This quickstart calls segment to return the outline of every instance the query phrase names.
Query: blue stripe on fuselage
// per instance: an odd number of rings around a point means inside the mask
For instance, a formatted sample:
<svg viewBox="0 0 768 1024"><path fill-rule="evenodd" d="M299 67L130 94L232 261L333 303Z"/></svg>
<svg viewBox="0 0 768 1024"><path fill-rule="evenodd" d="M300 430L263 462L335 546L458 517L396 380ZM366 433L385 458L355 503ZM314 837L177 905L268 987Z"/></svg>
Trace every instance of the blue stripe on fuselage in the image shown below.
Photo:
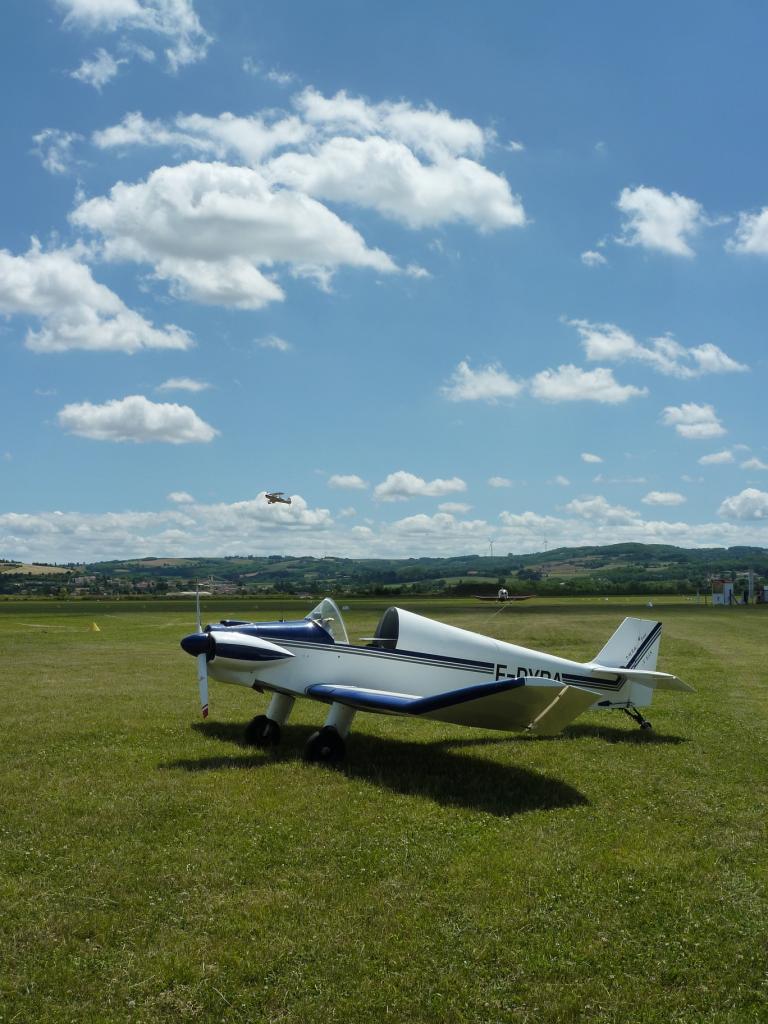
<svg viewBox="0 0 768 1024"><path fill-rule="evenodd" d="M390 711L411 715L422 715L471 701L478 700L525 685L525 678L506 678L482 684L478 684L439 694L420 698L388 693L375 692L328 684L313 684L304 691L307 695L328 703L337 702L356 707L361 710L382 711Z"/></svg>

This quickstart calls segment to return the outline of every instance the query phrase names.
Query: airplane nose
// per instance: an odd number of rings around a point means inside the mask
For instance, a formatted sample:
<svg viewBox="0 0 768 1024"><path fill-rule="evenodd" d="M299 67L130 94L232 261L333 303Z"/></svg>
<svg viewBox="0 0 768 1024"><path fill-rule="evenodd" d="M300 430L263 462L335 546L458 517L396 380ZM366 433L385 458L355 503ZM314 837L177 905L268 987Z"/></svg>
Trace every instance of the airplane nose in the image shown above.
<svg viewBox="0 0 768 1024"><path fill-rule="evenodd" d="M186 636L180 642L182 649L187 653L195 657L205 653L209 658L214 656L215 650L215 640L210 633L201 632Z"/></svg>

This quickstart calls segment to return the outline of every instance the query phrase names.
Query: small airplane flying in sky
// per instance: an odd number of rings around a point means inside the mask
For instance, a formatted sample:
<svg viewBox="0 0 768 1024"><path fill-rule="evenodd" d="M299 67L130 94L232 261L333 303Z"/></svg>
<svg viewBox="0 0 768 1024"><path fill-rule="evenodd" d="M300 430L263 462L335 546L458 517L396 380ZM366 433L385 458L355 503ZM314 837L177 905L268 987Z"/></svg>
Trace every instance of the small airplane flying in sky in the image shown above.
<svg viewBox="0 0 768 1024"><path fill-rule="evenodd" d="M643 728L651 727L639 710L650 705L655 689L687 691L694 689L673 675L655 671L662 627L660 622L627 617L592 661L581 663L496 640L395 607L385 610L372 637L362 638L361 645L351 644L339 609L331 598L324 598L305 618L291 621L259 622L228 620L202 628L198 596L196 631L180 640L183 650L197 659L200 702L204 718L208 715L208 677L272 694L266 715L257 715L246 727L246 741L259 747L276 744L297 698L304 697L330 705L324 726L308 739L305 759L336 764L345 757L345 741L356 711L422 717L456 724L509 731L525 730L538 735L555 735L586 709L623 710Z"/></svg>
<svg viewBox="0 0 768 1024"><path fill-rule="evenodd" d="M268 504L283 503L289 505L292 503L291 497L284 497L285 492L279 491L281 492L266 492L265 495Z"/></svg>

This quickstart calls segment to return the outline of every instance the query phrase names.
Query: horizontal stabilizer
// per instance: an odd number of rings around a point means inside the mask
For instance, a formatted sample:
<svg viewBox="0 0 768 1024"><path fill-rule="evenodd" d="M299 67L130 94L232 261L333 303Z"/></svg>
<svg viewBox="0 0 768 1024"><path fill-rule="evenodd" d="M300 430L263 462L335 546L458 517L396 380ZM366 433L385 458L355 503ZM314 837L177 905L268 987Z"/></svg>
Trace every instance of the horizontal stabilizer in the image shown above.
<svg viewBox="0 0 768 1024"><path fill-rule="evenodd" d="M637 683L654 689L684 692L695 692L693 687L672 674L660 672L635 669L622 669L619 673L616 669L594 664L590 664L589 669L590 673L597 679L603 679L616 680L619 675L624 681Z"/></svg>
<svg viewBox="0 0 768 1024"><path fill-rule="evenodd" d="M482 699L524 686L525 677L517 678L505 678L424 697L407 694L382 691L343 685L325 684L313 684L306 689L306 695L330 704L334 702L360 710L406 715L424 715L431 714L465 703Z"/></svg>

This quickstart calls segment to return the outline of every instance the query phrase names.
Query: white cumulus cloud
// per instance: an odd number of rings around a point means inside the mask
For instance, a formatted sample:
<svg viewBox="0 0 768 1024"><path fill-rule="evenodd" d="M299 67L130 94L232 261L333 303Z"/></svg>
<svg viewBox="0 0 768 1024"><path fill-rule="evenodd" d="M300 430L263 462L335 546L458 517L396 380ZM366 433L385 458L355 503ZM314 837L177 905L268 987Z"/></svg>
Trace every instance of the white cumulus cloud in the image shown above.
<svg viewBox="0 0 768 1024"><path fill-rule="evenodd" d="M328 486L339 489L356 490L362 490L368 487L368 483L358 475L354 474L332 474L328 480Z"/></svg>
<svg viewBox="0 0 768 1024"><path fill-rule="evenodd" d="M760 520L768 518L768 493L754 488L748 488L743 490L737 495L726 498L719 507L719 514L725 518L739 520Z"/></svg>
<svg viewBox="0 0 768 1024"><path fill-rule="evenodd" d="M282 86L287 86L296 82L297 76L294 72L282 71L275 69L270 69L265 74L265 78L272 83Z"/></svg>
<svg viewBox="0 0 768 1024"><path fill-rule="evenodd" d="M271 188L289 188L325 201L350 204L376 210L382 215L416 229L455 222L467 223L482 232L525 225L526 219L521 200L513 194L506 179L478 162L494 134L467 119L459 119L430 105L416 107L405 101L376 103L341 92L328 98L310 87L293 98L296 113L288 115L269 110L246 118L226 112L215 117L198 114L178 115L172 121L146 120L140 112L128 113L121 122L94 133L92 142L101 148L155 145L207 155L220 160L232 154L254 167L258 167Z"/></svg>
<svg viewBox="0 0 768 1024"><path fill-rule="evenodd" d="M603 463L603 458L596 454L587 452L583 452L580 456L581 460L586 463L592 464Z"/></svg>
<svg viewBox="0 0 768 1024"><path fill-rule="evenodd" d="M52 561L78 561L115 558L132 558L154 555L181 556L214 554L221 556L241 553L244 549L269 555L281 547L295 549L298 543L309 554L328 541L339 554L348 554L350 533L345 529L335 541L332 533L333 521L328 510L310 508L303 497L294 494L292 506L268 506L262 492L254 498L242 501L207 505L196 502L173 502L177 507L151 512L113 511L98 514L67 511L0 514L0 547L28 558ZM358 549L363 553L371 549L369 544Z"/></svg>
<svg viewBox="0 0 768 1024"><path fill-rule="evenodd" d="M494 405L498 400L515 398L523 388L523 384L513 379L497 363L473 370L467 361L463 360L458 364L449 381L441 389L443 395L452 402L481 400Z"/></svg>
<svg viewBox="0 0 768 1024"><path fill-rule="evenodd" d="M99 48L92 60L84 59L79 67L70 73L70 77L92 86L98 91L118 74L119 66L128 62L125 58L116 59L105 49Z"/></svg>
<svg viewBox="0 0 768 1024"><path fill-rule="evenodd" d="M170 280L177 294L196 301L256 310L285 296L279 285L259 269L287 263L296 274L329 274L341 265L391 272L397 269L388 255L380 250L368 248L358 232L313 198L288 190L273 191L258 170L221 164L193 162L156 169L145 182L133 185L118 182L107 195L82 202L71 215L72 223L103 235L105 257L114 260L127 260L152 264L158 278Z"/></svg>
<svg viewBox="0 0 768 1024"><path fill-rule="evenodd" d="M249 164L257 165L277 149L287 146L296 146L306 141L312 130L294 115L269 120L259 115L238 116L226 111L214 117L198 114L178 115L170 122L146 119L139 111L126 113L121 122L93 133L92 141L98 148L125 150L131 147L148 146L168 148L175 152L190 150L195 154L207 155L220 160L232 155Z"/></svg>
<svg viewBox="0 0 768 1024"><path fill-rule="evenodd" d="M574 499L565 506L568 511L581 518L589 520L595 520L606 523L631 523L637 521L640 517L638 513L623 506L610 504L604 496L599 495L582 499Z"/></svg>
<svg viewBox="0 0 768 1024"><path fill-rule="evenodd" d="M468 155L479 157L483 155L487 143L494 139L494 133L481 128L469 119L456 119L449 112L430 105L415 107L407 101L373 103L361 97L350 96L343 90L328 98L310 86L294 98L294 104L306 121L321 128L330 135L347 134L357 136L377 135L398 140L434 159L449 156Z"/></svg>
<svg viewBox="0 0 768 1024"><path fill-rule="evenodd" d="M591 401L610 404L622 403L633 397L647 395L647 389L617 383L610 369L599 367L591 371L585 371L573 365L562 365L556 370L547 369L535 375L530 384L531 393L536 398L552 402L575 401Z"/></svg>
<svg viewBox="0 0 768 1024"><path fill-rule="evenodd" d="M641 499L643 503L650 505L661 506L676 506L684 503L687 499L682 494L675 492L650 491Z"/></svg>
<svg viewBox="0 0 768 1024"><path fill-rule="evenodd" d="M512 485L512 481L506 477L498 476L493 476L488 479L489 486L497 489L511 487Z"/></svg>
<svg viewBox="0 0 768 1024"><path fill-rule="evenodd" d="M276 335L269 335L254 341L257 347L283 352L288 352L293 349L293 345L288 341Z"/></svg>
<svg viewBox="0 0 768 1024"><path fill-rule="evenodd" d="M506 180L475 161L462 157L445 158L436 163L424 163L404 142L373 136L364 139L342 136L328 140L310 152L291 152L275 157L266 167L271 180L328 201L349 203L375 209L383 215L416 229L463 221L484 231L525 225L525 214L520 200L513 195Z"/></svg>
<svg viewBox="0 0 768 1024"><path fill-rule="evenodd" d="M69 561L155 556L236 555L245 550L266 555L280 549L298 554L316 554L318 550L346 557L413 557L487 551L489 535L493 535L496 550L522 552L541 551L546 540L550 547L637 542L710 547L743 544L768 545L768 495L753 496L733 507L754 517L740 519L731 513L703 523L646 519L600 497L580 499L580 504L560 515L545 515L529 510L500 513L496 521L468 520L443 508L433 516L421 514L390 522L367 520L353 528L343 509L335 523L327 509L309 507L302 497L294 494L292 506L268 506L262 492L245 500L208 505L195 501L180 501L154 512L112 511L96 514L70 511L0 513L0 549L26 560Z"/></svg>
<svg viewBox="0 0 768 1024"><path fill-rule="evenodd" d="M697 201L674 192L667 194L656 188L641 186L634 189L624 188L616 205L626 218L620 240L623 244L642 247L691 258L695 253L688 242L708 222L702 207Z"/></svg>
<svg viewBox="0 0 768 1024"><path fill-rule="evenodd" d="M762 470L760 471L768 470L768 464L756 457L752 457L739 464L742 469L755 470Z"/></svg>
<svg viewBox="0 0 768 1024"><path fill-rule="evenodd" d="M688 348L679 343L669 334L651 339L651 345L642 345L629 333L612 323L594 323L584 320L575 319L566 321L578 331L587 358L591 361L623 362L629 360L644 362L660 373L681 378L691 378L710 373L743 372L748 370L747 366L739 363L730 357L717 346L710 343Z"/></svg>
<svg viewBox="0 0 768 1024"><path fill-rule="evenodd" d="M583 264L590 267L600 266L607 264L607 258L601 253L594 250L588 250L581 253L580 259Z"/></svg>
<svg viewBox="0 0 768 1024"><path fill-rule="evenodd" d="M717 346L711 343L705 343L686 351L697 365L700 374L711 373L736 372L742 372L750 369L745 364L741 364L732 359Z"/></svg>
<svg viewBox="0 0 768 1024"><path fill-rule="evenodd" d="M263 490L253 499L235 502L196 506L195 515L201 525L212 531L229 530L242 537L253 537L258 529L268 529L278 534L285 529L288 533L302 532L309 528L324 530L333 523L328 509L312 509L301 495L291 495L292 505L278 504L267 504Z"/></svg>
<svg viewBox="0 0 768 1024"><path fill-rule="evenodd" d="M150 442L165 442L175 444L211 441L219 432L203 421L190 407L167 403L154 403L138 394L96 405L89 402L69 404L58 413L58 422L65 431L94 440L143 443Z"/></svg>
<svg viewBox="0 0 768 1024"><path fill-rule="evenodd" d="M385 480L375 486L374 497L377 501L387 502L407 500L416 497L440 497L452 493L466 491L466 482L457 477L446 479L437 478L431 481L427 481L420 477L405 471L401 470L388 475Z"/></svg>
<svg viewBox="0 0 768 1024"><path fill-rule="evenodd" d="M728 464L734 462L734 457L730 449L721 451L702 456L698 460L698 464L705 465Z"/></svg>
<svg viewBox="0 0 768 1024"><path fill-rule="evenodd" d="M726 248L732 252L747 254L768 254L768 207L764 207L759 213L740 213L736 230L733 236L726 244Z"/></svg>
<svg viewBox="0 0 768 1024"><path fill-rule="evenodd" d="M187 492L183 491L177 491L171 492L166 496L168 500L176 504L190 504L195 502L194 497Z"/></svg>
<svg viewBox="0 0 768 1024"><path fill-rule="evenodd" d="M169 378L158 386L156 390L163 391L182 390L196 393L207 389L211 386L209 383L186 377Z"/></svg>
<svg viewBox="0 0 768 1024"><path fill-rule="evenodd" d="M412 539L423 537L448 538L454 542L463 538L464 545L481 543L482 533L488 526L483 520L458 520L451 514L444 512L438 512L431 516L421 513L390 523L389 530L402 541L407 538Z"/></svg>
<svg viewBox="0 0 768 1024"><path fill-rule="evenodd" d="M674 426L679 435L689 439L704 439L721 436L726 432L715 412L714 408L709 404L701 405L694 403L683 403L680 407L670 406L666 407L662 414L662 421L665 425Z"/></svg>
<svg viewBox="0 0 768 1024"><path fill-rule="evenodd" d="M201 24L191 0L54 0L65 13L65 25L91 31L111 32L116 31L134 31L157 34L168 42L165 52L169 67L173 71L204 58L212 40Z"/></svg>
<svg viewBox="0 0 768 1024"><path fill-rule="evenodd" d="M40 159L45 169L53 174L64 174L70 171L75 161L72 150L75 143L82 140L82 136L77 133L54 129L45 129L33 136L34 147L33 151Z"/></svg>
<svg viewBox="0 0 768 1024"><path fill-rule="evenodd" d="M26 347L37 352L62 352L77 349L131 353L147 348L186 349L194 343L186 331L174 325L157 328L138 313L128 308L114 292L94 280L90 268L81 261L82 252L77 249L63 249L44 252L34 239L30 251L19 257L0 249L0 313L21 315L37 318L42 325L38 331L28 330L25 341Z"/></svg>

